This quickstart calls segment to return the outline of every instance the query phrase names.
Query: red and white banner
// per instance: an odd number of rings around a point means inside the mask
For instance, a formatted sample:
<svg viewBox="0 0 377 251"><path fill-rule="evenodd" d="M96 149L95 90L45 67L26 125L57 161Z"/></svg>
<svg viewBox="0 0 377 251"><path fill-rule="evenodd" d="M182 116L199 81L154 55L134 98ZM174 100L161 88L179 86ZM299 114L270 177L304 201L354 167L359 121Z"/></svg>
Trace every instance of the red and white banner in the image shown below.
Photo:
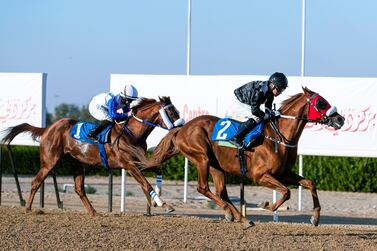
<svg viewBox="0 0 377 251"><path fill-rule="evenodd" d="M27 123L39 127L45 127L45 107L46 81L47 75L43 73L0 73L0 139L1 141L5 129L23 123ZM29 135L23 133L16 137L12 142L13 145L38 145L38 142L34 142Z"/></svg>
<svg viewBox="0 0 377 251"><path fill-rule="evenodd" d="M299 143L299 154L308 155L346 156L377 157L377 130L376 125L377 103L374 98L377 91L377 78L342 78L320 77L289 77L289 86L283 94L275 99L276 107L280 108L280 102L295 94L302 92L302 87L307 87L323 96L332 105L337 106L338 112L346 118L345 124L342 129L335 131L331 128L323 125L307 124ZM208 114L220 117L231 117L236 119L243 120L245 115L245 109L236 99L233 93L234 89L250 81L257 80L267 80L268 76L245 75L235 76L196 76L174 75L145 75L111 74L110 90L116 92L121 91L125 84L133 84L139 91L140 96L156 99L160 96L170 96L173 103L180 112L181 116L187 121L197 116ZM163 129L155 129L147 140L149 147L156 145L166 133Z"/></svg>

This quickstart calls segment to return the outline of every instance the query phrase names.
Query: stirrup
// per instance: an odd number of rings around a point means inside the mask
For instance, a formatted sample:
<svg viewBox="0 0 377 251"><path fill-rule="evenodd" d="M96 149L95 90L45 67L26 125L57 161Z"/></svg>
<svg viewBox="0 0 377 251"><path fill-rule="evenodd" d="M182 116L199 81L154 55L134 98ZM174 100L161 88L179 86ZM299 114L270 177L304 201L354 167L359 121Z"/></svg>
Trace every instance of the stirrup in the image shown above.
<svg viewBox="0 0 377 251"><path fill-rule="evenodd" d="M100 142L99 141L97 137L89 134L87 136L88 139L96 143Z"/></svg>

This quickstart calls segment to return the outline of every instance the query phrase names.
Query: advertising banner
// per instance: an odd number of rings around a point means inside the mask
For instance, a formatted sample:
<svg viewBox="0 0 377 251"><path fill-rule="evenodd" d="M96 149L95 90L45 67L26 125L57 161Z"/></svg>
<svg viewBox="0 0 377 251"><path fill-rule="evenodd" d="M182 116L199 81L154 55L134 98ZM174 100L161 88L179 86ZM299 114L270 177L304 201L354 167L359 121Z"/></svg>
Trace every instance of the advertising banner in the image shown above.
<svg viewBox="0 0 377 251"><path fill-rule="evenodd" d="M0 140L3 138L4 130L22 123L28 123L34 126L41 127L45 126L45 106L46 83L47 75L43 73L0 73ZM30 136L30 135L24 133L19 135L12 141L11 145L38 145L38 142L34 142Z"/></svg>
<svg viewBox="0 0 377 251"><path fill-rule="evenodd" d="M289 83L286 91L275 99L276 107L280 108L280 103L292 95L302 92L302 88L306 87L322 96L332 105L337 106L339 113L344 116L346 120L343 128L337 131L324 125L308 123L300 139L298 150L301 155L343 156L377 157L377 130L376 125L377 103L374 95L377 90L377 78L342 78L320 77L288 77ZM160 96L170 96L173 103L180 112L181 117L188 121L198 116L208 114L220 117L229 117L239 120L245 120L245 116L250 115L249 108L239 103L233 93L234 89L248 82L255 80L267 80L269 76L243 75L226 76L146 75L112 74L110 86L111 91L118 92L127 84L133 84L139 91L140 96L156 99ZM155 146L167 132L158 128L152 132L147 141L149 147Z"/></svg>

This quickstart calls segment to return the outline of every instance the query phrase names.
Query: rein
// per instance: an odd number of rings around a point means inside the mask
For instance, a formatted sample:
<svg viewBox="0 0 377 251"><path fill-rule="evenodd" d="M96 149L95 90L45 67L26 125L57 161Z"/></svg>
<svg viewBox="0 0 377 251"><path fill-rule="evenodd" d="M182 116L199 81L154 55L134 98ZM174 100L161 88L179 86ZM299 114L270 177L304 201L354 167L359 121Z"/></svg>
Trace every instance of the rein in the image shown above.
<svg viewBox="0 0 377 251"><path fill-rule="evenodd" d="M132 112L132 117L138 122L144 124L148 126L157 127L161 128L165 130L169 130L175 127L175 124L171 122L171 120L167 113L166 113L165 109L169 108L169 107L173 106L172 104L168 104L164 106L163 107L160 103L160 108L159 112L162 118L162 119L167 126L168 127L165 127L160 124L156 124L149 121L147 121L138 117L133 113ZM132 132L127 126L128 125L124 125L124 131L135 140L139 142L139 138L135 136ZM142 111L147 109L156 104L152 104L150 105L141 109Z"/></svg>
<svg viewBox="0 0 377 251"><path fill-rule="evenodd" d="M153 122L146 121L142 119L137 117L134 114L132 115L135 120L143 124L150 125L148 126L158 127L166 130L170 130L160 125L152 123Z"/></svg>
<svg viewBox="0 0 377 251"><path fill-rule="evenodd" d="M266 139L271 141L275 143L275 152L277 152L277 145L279 144L289 148L296 148L297 146L297 144L290 144L291 140L288 140L280 131L276 125L276 123L272 121L270 121L270 124L272 128L280 138L280 140L277 139L267 135L262 134Z"/></svg>
<svg viewBox="0 0 377 251"><path fill-rule="evenodd" d="M281 139L279 140L267 135L263 135L265 138L273 142L275 142L275 152L277 152L277 145L279 144L289 148L296 148L298 144L291 144L289 143L293 141L287 139L280 131L276 125L275 121L270 120L270 124L272 128L279 137ZM313 107L321 114L323 119L319 120L320 119L312 120L314 119L309 119L306 117L301 117L279 114L278 118L290 119L295 120L300 120L311 123L320 124L327 124L327 120L325 115L320 112L317 108L311 101L314 97L318 95L319 94L314 94L309 98L307 99L307 103Z"/></svg>
<svg viewBox="0 0 377 251"><path fill-rule="evenodd" d="M325 119L319 120L314 120L308 119L305 117L298 117L287 115L279 115L279 117L289 119L298 120L302 120L310 123L323 124L327 124L327 121Z"/></svg>

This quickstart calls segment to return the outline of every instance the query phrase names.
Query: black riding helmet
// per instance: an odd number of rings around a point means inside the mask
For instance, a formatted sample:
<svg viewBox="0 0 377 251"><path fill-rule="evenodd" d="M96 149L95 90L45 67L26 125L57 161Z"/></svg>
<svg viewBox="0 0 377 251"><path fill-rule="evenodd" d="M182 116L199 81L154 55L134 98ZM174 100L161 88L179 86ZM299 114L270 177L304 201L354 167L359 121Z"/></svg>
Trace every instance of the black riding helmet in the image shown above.
<svg viewBox="0 0 377 251"><path fill-rule="evenodd" d="M278 72L274 72L270 77L268 81L275 86L277 87L280 92L282 92L286 89L288 85L288 81L286 77L283 73Z"/></svg>

